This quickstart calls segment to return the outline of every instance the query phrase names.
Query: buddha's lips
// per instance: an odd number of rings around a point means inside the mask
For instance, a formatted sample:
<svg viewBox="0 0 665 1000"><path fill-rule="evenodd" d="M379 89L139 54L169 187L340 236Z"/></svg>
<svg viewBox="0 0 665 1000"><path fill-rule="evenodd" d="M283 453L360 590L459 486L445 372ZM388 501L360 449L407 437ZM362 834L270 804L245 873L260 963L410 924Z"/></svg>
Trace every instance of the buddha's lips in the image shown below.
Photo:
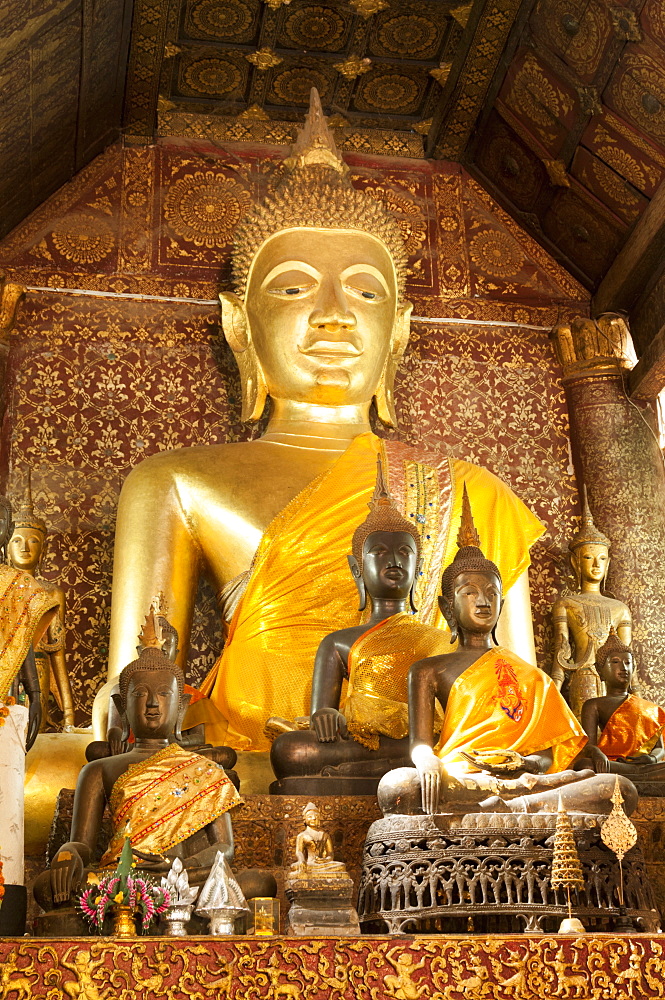
<svg viewBox="0 0 665 1000"><path fill-rule="evenodd" d="M307 347L299 347L300 353L310 357L330 358L335 360L342 359L353 359L361 356L363 351L351 342L345 341L328 341L320 340Z"/></svg>

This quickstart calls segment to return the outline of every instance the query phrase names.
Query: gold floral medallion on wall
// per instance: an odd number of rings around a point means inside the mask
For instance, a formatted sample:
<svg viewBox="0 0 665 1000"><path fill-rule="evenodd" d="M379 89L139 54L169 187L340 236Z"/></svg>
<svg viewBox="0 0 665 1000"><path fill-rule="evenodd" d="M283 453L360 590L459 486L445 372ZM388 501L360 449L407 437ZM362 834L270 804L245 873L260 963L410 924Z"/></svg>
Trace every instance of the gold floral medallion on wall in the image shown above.
<svg viewBox="0 0 665 1000"><path fill-rule="evenodd" d="M257 13L252 11L249 5L239 0L225 0L224 4L216 0L195 0L186 8L185 27L190 34L231 40L237 43L250 41L257 21Z"/></svg>
<svg viewBox="0 0 665 1000"><path fill-rule="evenodd" d="M54 247L61 256L77 264L88 264L100 261L111 253L115 244L115 237L111 226L103 218L81 214L76 214L59 219L51 234Z"/></svg>
<svg viewBox="0 0 665 1000"><path fill-rule="evenodd" d="M178 86L183 94L190 94L194 96L203 95L214 97L228 97L239 90L243 82L243 74L238 66L228 60L214 57L200 59L181 66Z"/></svg>
<svg viewBox="0 0 665 1000"><path fill-rule="evenodd" d="M492 276L506 278L515 276L521 271L524 263L524 256L518 244L509 235L496 230L486 230L475 235L470 242L469 255L472 262L481 271Z"/></svg>
<svg viewBox="0 0 665 1000"><path fill-rule="evenodd" d="M251 197L248 191L233 179L221 176L213 171L197 171L178 180L170 187L164 205L164 217L177 235L196 246L211 248L221 248L228 244L237 225L251 204Z"/></svg>

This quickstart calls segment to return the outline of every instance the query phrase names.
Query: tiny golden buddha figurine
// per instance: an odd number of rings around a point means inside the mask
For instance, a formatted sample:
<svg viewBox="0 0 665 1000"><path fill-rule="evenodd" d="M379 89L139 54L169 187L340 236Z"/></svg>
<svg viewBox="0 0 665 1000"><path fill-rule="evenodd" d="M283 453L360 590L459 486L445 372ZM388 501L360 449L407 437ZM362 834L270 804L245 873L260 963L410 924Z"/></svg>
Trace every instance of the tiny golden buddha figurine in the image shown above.
<svg viewBox="0 0 665 1000"><path fill-rule="evenodd" d="M399 768L382 777L377 794L383 813L492 812L557 812L560 794L567 809L585 813L603 813L615 789L611 776L569 769L586 740L583 730L549 677L505 648L493 645L493 635L502 606L502 582L498 567L484 556L467 504L458 538L459 552L442 577L441 609L459 643L456 651L415 662L409 673L409 725L411 758L416 769ZM628 779L622 780L627 809L635 809L637 792ZM434 748L435 710L437 701L444 712L439 740Z"/></svg>
<svg viewBox="0 0 665 1000"><path fill-rule="evenodd" d="M278 780L270 787L274 794L374 794L379 777L401 761L408 762L407 673L414 656L432 655L449 647L449 637L438 628L420 623L415 615L414 595L420 562L421 538L413 523L403 516L385 487L382 464L378 460L375 492L367 519L354 530L349 565L360 596L359 616L369 604L369 614L363 623L331 633L323 639L316 654L310 711L310 729L279 735L271 748L271 763ZM348 682L343 702L343 683Z"/></svg>
<svg viewBox="0 0 665 1000"><path fill-rule="evenodd" d="M625 775L636 782L653 781L665 782L665 751L663 745L663 732L665 728L665 709L632 693L631 688L634 672L634 662L631 648L622 642L612 627L607 640L596 653L596 665L600 678L605 683L606 695L585 701L580 718L589 741L575 766L591 767L599 773L608 772Z"/></svg>
<svg viewBox="0 0 665 1000"><path fill-rule="evenodd" d="M264 727L270 715L293 720L307 712L315 651L326 634L356 624L352 580L345 565L352 535L374 490L376 456L381 453L389 487L404 516L415 524L421 539L422 574L418 577L415 600L423 624L438 625L437 593L441 570L452 557L449 543L459 519L465 482L488 530L489 552L503 570L507 592L508 643L532 656L533 642L527 574L529 548L542 532L541 524L502 482L481 468L420 447L380 439L370 430L370 409L374 401L379 419L389 428L396 424L393 390L395 375L408 341L411 304L405 299L406 253L399 226L378 201L353 186L313 90L309 115L272 194L249 211L234 234L234 292L221 293L223 330L240 367L243 419L257 421L270 397L270 417L264 435L253 441L178 449L150 456L133 470L122 487L116 531L109 669L110 686L131 654L131 643L153 594L163 590L182 644L181 662L185 662L198 578L204 567L217 591L227 620L230 602L235 610L223 654L204 686L209 699L193 706L189 723L206 723L208 740L241 749L268 750ZM106 730L107 688L96 700L93 721L98 739Z"/></svg>
<svg viewBox="0 0 665 1000"><path fill-rule="evenodd" d="M298 834L295 848L296 860L291 866L291 877L296 876L307 878L334 877L346 873L345 865L334 860L333 846L330 836L322 827L319 809L313 802L309 802L303 809L303 819L305 823L305 829Z"/></svg>
<svg viewBox="0 0 665 1000"><path fill-rule="evenodd" d="M203 883L220 848L228 858L233 854L233 835L228 810L240 802L239 795L223 768L202 756L184 749L170 739L175 732L176 740L183 711L184 678L180 669L159 649L149 646L120 673L119 705L125 730L135 734L134 747L125 753L90 762L81 771L76 788L70 841L58 850L48 870L38 877L34 889L36 901L46 910L69 905L97 843L105 804L110 804L113 828L110 843L99 864L103 867L112 866L118 858L127 834L143 869L155 872L167 872L174 856L181 857L192 883ZM53 927L58 928L57 913Z"/></svg>
<svg viewBox="0 0 665 1000"><path fill-rule="evenodd" d="M624 603L601 593L608 572L610 541L594 524L585 487L583 487L581 526L569 544L571 564L577 585L577 592L564 594L557 599L552 610L554 638L554 660L552 678L560 690L567 675L569 679L568 700L575 715L580 718L583 703L602 694L601 683L595 665L597 651L609 636L610 629L614 628L622 642L630 645L632 630L632 619L630 611Z"/></svg>
<svg viewBox="0 0 665 1000"><path fill-rule="evenodd" d="M42 706L42 730L50 724L48 705L50 693L54 695L57 704L63 715L63 728L67 730L74 726L74 709L71 685L66 663L65 648L65 592L60 586L39 576L47 535L46 523L35 514L32 498L30 469L28 470L25 496L15 517L14 530L7 547L10 565L29 574L41 586L58 600L58 610L46 632L35 647L35 657L40 683Z"/></svg>

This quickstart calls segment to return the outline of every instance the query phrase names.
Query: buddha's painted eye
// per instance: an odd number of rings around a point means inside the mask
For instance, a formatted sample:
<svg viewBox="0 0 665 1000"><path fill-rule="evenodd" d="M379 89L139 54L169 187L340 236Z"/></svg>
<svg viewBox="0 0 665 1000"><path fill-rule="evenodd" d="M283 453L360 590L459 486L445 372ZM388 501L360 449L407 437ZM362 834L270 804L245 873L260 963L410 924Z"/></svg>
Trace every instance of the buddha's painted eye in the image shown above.
<svg viewBox="0 0 665 1000"><path fill-rule="evenodd" d="M294 288L290 288L284 289L284 293L288 295L294 295L298 294L301 290L301 288L297 287L292 287Z"/></svg>
<svg viewBox="0 0 665 1000"><path fill-rule="evenodd" d="M366 291L362 291L362 297L366 299L373 300L377 298L376 294L374 292Z"/></svg>

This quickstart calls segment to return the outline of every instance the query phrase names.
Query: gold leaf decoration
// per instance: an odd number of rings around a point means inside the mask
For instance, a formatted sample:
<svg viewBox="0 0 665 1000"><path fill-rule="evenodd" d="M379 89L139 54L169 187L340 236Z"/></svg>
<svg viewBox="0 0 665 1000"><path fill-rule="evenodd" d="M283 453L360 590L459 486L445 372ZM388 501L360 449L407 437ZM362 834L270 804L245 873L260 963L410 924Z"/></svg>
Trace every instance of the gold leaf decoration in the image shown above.
<svg viewBox="0 0 665 1000"><path fill-rule="evenodd" d="M428 134L433 122L433 118L430 118L414 124L412 127L415 131L422 135L426 135Z"/></svg>
<svg viewBox="0 0 665 1000"><path fill-rule="evenodd" d="M270 48L263 48L249 54L244 57L259 70L263 71L276 66L283 62L282 58L278 56Z"/></svg>
<svg viewBox="0 0 665 1000"><path fill-rule="evenodd" d="M343 76L347 79L352 80L369 71L371 67L371 62L369 58L356 55L352 55L342 62L333 64L335 69Z"/></svg>
<svg viewBox="0 0 665 1000"><path fill-rule="evenodd" d="M350 0L350 5L356 12L366 20L375 14L386 9L391 5L385 0Z"/></svg>
<svg viewBox="0 0 665 1000"><path fill-rule="evenodd" d="M613 807L611 812L601 827L601 838L604 844L622 861L625 855L635 844L637 840L637 830L623 809L623 800L617 774L614 791L612 797Z"/></svg>
<svg viewBox="0 0 665 1000"><path fill-rule="evenodd" d="M452 61L447 62L442 62L438 68L430 70L430 74L442 87L446 84L452 68Z"/></svg>
<svg viewBox="0 0 665 1000"><path fill-rule="evenodd" d="M282 6L286 6L290 4L292 0L263 0L270 9L275 10Z"/></svg>
<svg viewBox="0 0 665 1000"><path fill-rule="evenodd" d="M564 187L570 187L570 182L567 173L565 165L562 161L546 159L543 162L548 174L550 180L555 186Z"/></svg>
<svg viewBox="0 0 665 1000"><path fill-rule="evenodd" d="M460 24L462 28L465 28L468 22L473 6L472 2L455 8L450 11L451 16Z"/></svg>
<svg viewBox="0 0 665 1000"><path fill-rule="evenodd" d="M253 104L238 115L237 118L241 120L248 120L269 121L269 116L258 104Z"/></svg>

